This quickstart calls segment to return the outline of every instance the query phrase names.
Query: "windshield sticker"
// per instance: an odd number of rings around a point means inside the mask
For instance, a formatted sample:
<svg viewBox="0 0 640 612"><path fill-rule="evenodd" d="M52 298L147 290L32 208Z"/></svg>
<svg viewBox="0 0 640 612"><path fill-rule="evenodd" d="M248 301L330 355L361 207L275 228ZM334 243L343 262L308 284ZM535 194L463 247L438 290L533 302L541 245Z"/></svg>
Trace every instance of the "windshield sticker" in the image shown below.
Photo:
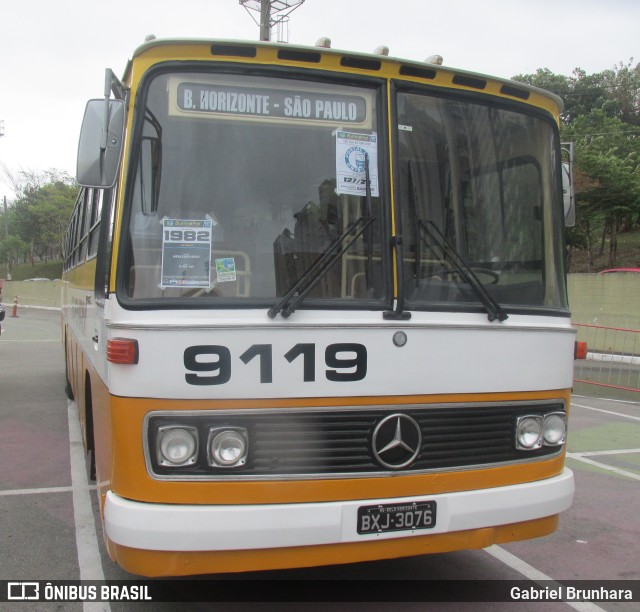
<svg viewBox="0 0 640 612"><path fill-rule="evenodd" d="M371 195L375 197L379 196L378 187L377 152L377 134L362 134L343 131L337 131L336 136L336 160L337 194L366 195L366 184L365 161L368 155L369 161L369 172Z"/></svg>
<svg viewBox="0 0 640 612"><path fill-rule="evenodd" d="M212 237L212 219L196 220L170 219L162 218L163 235L161 287L187 287L210 288L210 261Z"/></svg>
<svg viewBox="0 0 640 612"><path fill-rule="evenodd" d="M219 283L236 281L236 273L235 258L229 258L215 259L215 265L217 282Z"/></svg>

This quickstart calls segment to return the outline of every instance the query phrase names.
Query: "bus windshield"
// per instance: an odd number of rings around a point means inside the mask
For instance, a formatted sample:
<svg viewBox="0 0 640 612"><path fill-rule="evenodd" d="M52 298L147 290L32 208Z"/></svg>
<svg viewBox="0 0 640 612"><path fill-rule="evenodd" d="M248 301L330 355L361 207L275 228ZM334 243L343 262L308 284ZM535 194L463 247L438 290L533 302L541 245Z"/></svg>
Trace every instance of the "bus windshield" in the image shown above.
<svg viewBox="0 0 640 612"><path fill-rule="evenodd" d="M430 94L419 91L400 91L397 98L398 122L400 202L404 242L406 307L425 310L478 303L481 297L467 276L472 275L496 303L509 310L527 307L566 308L562 261L561 203L557 201L556 132L551 123L540 117L465 98Z"/></svg>
<svg viewBox="0 0 640 612"><path fill-rule="evenodd" d="M378 92L373 89L291 79L197 72L160 72L143 88L134 144L132 170L135 179L128 192L129 216L124 225L127 238L120 297L131 303L158 302L169 304L274 306L306 274L314 277L304 304L359 307L369 309L384 308L386 303L381 242L383 216L380 193L388 187L378 168ZM369 185L364 179L364 160L370 169ZM324 255L326 260L320 271L312 267Z"/></svg>

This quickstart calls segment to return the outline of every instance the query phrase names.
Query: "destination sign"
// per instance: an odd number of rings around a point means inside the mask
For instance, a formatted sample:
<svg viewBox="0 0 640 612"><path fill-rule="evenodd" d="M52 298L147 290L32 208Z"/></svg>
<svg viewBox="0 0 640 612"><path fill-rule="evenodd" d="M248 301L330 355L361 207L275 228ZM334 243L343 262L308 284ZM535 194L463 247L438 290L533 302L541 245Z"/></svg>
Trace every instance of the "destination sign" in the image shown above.
<svg viewBox="0 0 640 612"><path fill-rule="evenodd" d="M237 87L224 84L212 84L185 82L179 84L176 90L178 109L185 112L230 116L276 118L351 124L362 124L367 118L366 98L358 96L269 88L255 88Z"/></svg>

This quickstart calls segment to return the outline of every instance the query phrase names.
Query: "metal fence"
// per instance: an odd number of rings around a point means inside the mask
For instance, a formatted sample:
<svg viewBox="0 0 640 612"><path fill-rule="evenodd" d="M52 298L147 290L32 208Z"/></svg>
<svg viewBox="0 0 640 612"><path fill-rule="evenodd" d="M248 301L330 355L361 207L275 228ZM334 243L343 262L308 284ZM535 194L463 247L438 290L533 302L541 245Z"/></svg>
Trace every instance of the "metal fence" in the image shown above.
<svg viewBox="0 0 640 612"><path fill-rule="evenodd" d="M640 330L589 324L574 324L577 330L577 342L586 342L587 350L586 359L575 360L574 379L576 383L581 383L640 393Z"/></svg>

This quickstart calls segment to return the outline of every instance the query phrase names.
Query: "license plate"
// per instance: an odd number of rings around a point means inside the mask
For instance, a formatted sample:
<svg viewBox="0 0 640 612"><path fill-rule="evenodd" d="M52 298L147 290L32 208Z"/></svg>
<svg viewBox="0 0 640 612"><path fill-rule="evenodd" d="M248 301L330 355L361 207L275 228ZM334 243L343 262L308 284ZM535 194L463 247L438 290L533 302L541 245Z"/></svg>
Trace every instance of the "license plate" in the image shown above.
<svg viewBox="0 0 640 612"><path fill-rule="evenodd" d="M363 506L358 508L358 519L357 530L358 534L381 533L399 531L434 528L436 523L436 501L426 501L424 502L409 502L401 504L392 504Z"/></svg>

